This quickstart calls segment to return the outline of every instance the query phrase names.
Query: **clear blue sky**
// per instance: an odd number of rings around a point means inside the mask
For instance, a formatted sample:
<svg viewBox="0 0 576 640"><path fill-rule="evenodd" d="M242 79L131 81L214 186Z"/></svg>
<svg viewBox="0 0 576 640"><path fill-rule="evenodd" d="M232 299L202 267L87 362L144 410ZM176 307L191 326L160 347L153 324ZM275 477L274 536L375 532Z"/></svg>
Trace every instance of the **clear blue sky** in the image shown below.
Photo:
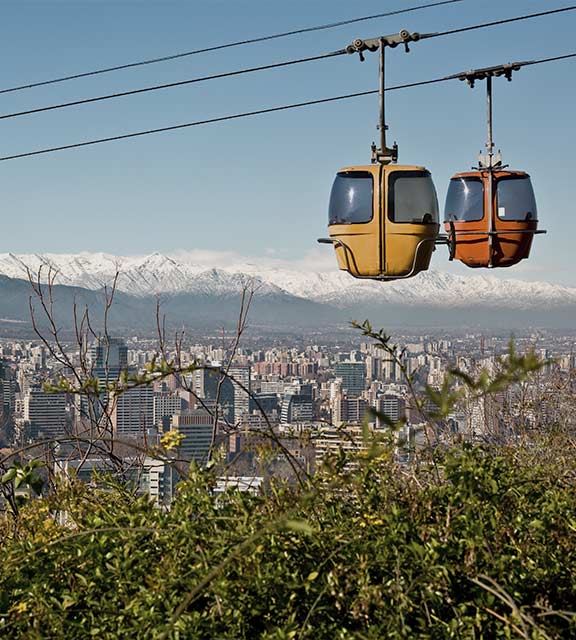
<svg viewBox="0 0 576 640"><path fill-rule="evenodd" d="M103 252L130 254L197 249L300 259L314 251L331 252L316 245L316 238L326 235L326 206L333 175L341 166L369 162L369 147L376 134L377 96L364 98L15 161L0 164L2 203L0 252ZM0 88L51 77L420 4L426 0L364 0L361 4L342 0L37 0L3 0L0 25ZM0 155L340 94L377 88L377 56L372 53L362 65L354 55L0 122ZM574 207L576 130L574 122L576 60L522 69L511 83L495 81L495 140L511 167L530 171L536 189L541 223L549 235L536 238L531 262L502 272L504 276L576 284L576 271L572 266L576 221ZM136 69L0 96L0 113L331 51L343 47L356 37L372 37L406 29L429 32L570 5L556 0L466 0L461 3L290 38L211 53ZM389 135L399 142L401 163L427 165L433 175L442 204L450 175L471 167L485 140L485 98L483 82L474 91L457 81L388 94ZM399 47L388 55L388 83L395 84L423 80L477 67L575 52L576 11L415 44L408 56ZM436 252L432 267L464 273L466 268L448 264L445 247Z"/></svg>

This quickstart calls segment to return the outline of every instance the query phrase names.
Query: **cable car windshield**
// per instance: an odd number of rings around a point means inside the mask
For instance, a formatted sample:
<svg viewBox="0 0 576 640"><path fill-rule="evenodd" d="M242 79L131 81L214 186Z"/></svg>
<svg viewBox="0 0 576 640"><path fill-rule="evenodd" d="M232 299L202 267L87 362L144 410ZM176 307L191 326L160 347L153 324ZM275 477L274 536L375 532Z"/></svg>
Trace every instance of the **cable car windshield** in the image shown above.
<svg viewBox="0 0 576 640"><path fill-rule="evenodd" d="M329 206L329 225L342 224L365 223L371 221L373 214L373 182L372 173L365 171L357 171L355 172L342 172L337 174L332 188Z"/></svg>
<svg viewBox="0 0 576 640"><path fill-rule="evenodd" d="M483 184L481 178L469 177L458 177L450 180L445 207L445 221L479 221L483 219L484 215L484 193Z"/></svg>
<svg viewBox="0 0 576 640"><path fill-rule="evenodd" d="M388 214L391 221L397 223L438 224L438 205L436 191L430 173L426 171L398 171L390 174L388 203L389 207Z"/></svg>
<svg viewBox="0 0 576 640"><path fill-rule="evenodd" d="M535 199L530 179L528 176L507 176L498 180L497 185L497 209L498 217L503 220L524 221L537 220L537 211Z"/></svg>

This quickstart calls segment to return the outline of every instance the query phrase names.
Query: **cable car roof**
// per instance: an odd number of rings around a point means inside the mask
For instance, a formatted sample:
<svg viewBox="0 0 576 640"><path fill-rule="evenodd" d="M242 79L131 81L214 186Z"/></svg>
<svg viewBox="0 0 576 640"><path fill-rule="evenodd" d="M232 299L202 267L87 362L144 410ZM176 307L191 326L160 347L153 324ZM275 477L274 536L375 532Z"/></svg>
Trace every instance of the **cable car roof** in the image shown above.
<svg viewBox="0 0 576 640"><path fill-rule="evenodd" d="M492 171L492 173L496 178L511 177L523 177L530 178L530 176L527 172L508 169L497 169ZM465 172L460 172L452 176L452 179L461 178L479 178L482 174L486 174L488 170L472 170Z"/></svg>
<svg viewBox="0 0 576 640"><path fill-rule="evenodd" d="M393 164L389 165L383 165L384 169L388 171L428 171L425 166L415 165L406 165ZM373 170L377 169L382 165L372 164L365 165L356 165L344 167L338 170L338 173L358 171Z"/></svg>

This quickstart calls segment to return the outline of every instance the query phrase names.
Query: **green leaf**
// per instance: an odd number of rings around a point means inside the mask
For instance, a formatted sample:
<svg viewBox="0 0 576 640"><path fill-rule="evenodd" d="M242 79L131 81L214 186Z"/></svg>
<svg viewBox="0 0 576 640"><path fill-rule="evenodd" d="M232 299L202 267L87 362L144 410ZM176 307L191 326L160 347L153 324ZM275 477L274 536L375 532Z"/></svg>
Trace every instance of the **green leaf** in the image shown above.
<svg viewBox="0 0 576 640"><path fill-rule="evenodd" d="M300 520L287 520L282 524L288 529L308 534L313 534L314 530L307 522Z"/></svg>
<svg viewBox="0 0 576 640"><path fill-rule="evenodd" d="M17 472L17 470L15 467L11 467L2 477L2 481L1 479L2 484L7 484L12 481L15 477Z"/></svg>

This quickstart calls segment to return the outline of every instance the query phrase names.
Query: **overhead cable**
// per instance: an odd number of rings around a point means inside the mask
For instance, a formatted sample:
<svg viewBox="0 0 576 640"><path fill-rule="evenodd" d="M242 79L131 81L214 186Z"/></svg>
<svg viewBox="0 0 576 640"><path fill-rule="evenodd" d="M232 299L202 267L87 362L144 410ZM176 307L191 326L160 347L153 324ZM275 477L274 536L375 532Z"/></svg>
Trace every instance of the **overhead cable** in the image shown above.
<svg viewBox="0 0 576 640"><path fill-rule="evenodd" d="M339 56L350 52L346 49L341 49L336 51L319 55L242 69L168 83L156 85L67 102L44 106L17 112L0 115L0 120L9 119L93 103L177 87L246 74L321 60ZM576 5L532 14L528 14L498 21L473 25L447 31L419 35L419 39L426 39L483 28L550 15L561 12L576 10Z"/></svg>
<svg viewBox="0 0 576 640"><path fill-rule="evenodd" d="M285 32L232 42L155 58L79 73L43 81L8 88L0 89L0 94L15 92L23 90L113 72L153 64L164 62L209 52L256 43L273 40L316 31L326 30L347 25L416 11L456 3L464 2L466 0L444 0L415 6L332 23L303 28Z"/></svg>
<svg viewBox="0 0 576 640"><path fill-rule="evenodd" d="M345 100L379 93L377 89L360 92L291 104L207 119L192 122L124 134L109 137L42 149L8 156L0 157L0 162L57 152L72 149L166 132L238 119L321 104ZM386 92L422 86L450 81L459 78L462 73L433 79L398 85L385 88ZM576 58L576 52L568 54L513 64L517 66L526 66Z"/></svg>
<svg viewBox="0 0 576 640"><path fill-rule="evenodd" d="M420 39L426 39L461 33L484 28L506 24L529 19L536 18L559 13L576 10L576 5L572 5L570 6L531 14L527 14L520 16L464 27L452 29L441 32L435 32L423 34L420 34Z"/></svg>
<svg viewBox="0 0 576 640"><path fill-rule="evenodd" d="M51 105L8 114L0 115L0 120L29 115L47 111L55 110L122 97L166 89L191 84L256 72L315 61L342 55L348 52L344 49L320 55L243 69L174 82L157 85L84 99Z"/></svg>

